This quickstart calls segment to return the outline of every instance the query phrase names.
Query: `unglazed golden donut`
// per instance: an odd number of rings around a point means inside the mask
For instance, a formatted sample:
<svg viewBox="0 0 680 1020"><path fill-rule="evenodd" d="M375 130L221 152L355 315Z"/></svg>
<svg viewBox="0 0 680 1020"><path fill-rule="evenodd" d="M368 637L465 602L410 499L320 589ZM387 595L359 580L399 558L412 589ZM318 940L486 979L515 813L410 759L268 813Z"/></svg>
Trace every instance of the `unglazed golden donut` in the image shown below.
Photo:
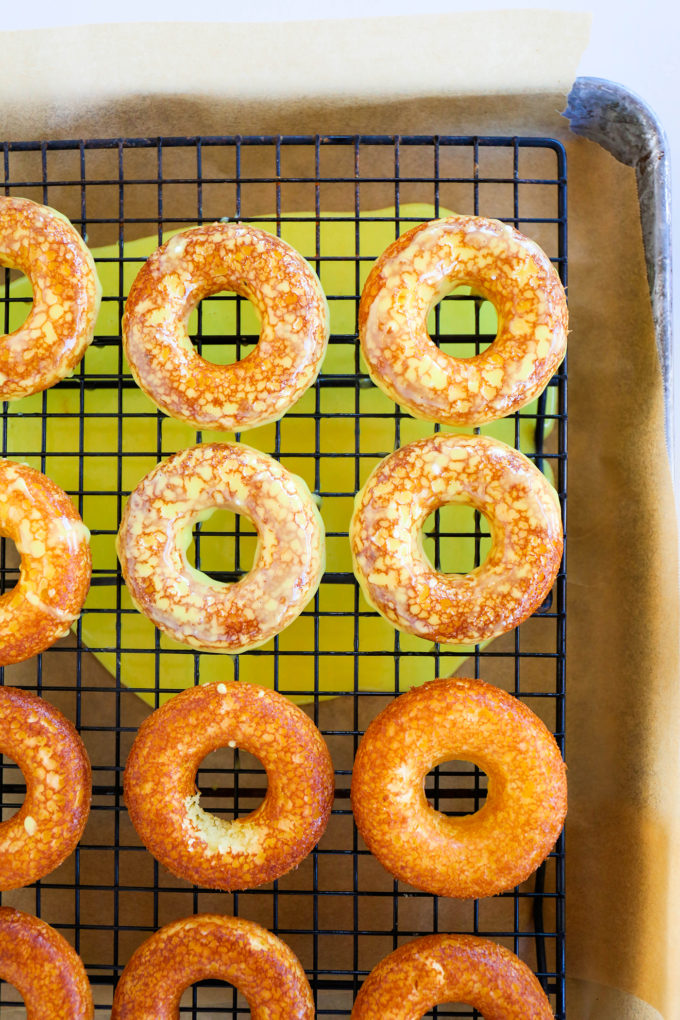
<svg viewBox="0 0 680 1020"><path fill-rule="evenodd" d="M67 941L52 927L38 918L9 907L0 907L0 977L14 986L24 999L27 1020L92 1020L94 1013L92 994L82 961Z"/></svg>
<svg viewBox="0 0 680 1020"><path fill-rule="evenodd" d="M21 558L20 578L14 588L0 596L0 666L25 660L49 647L59 638L67 635L73 622L78 618L89 589L91 573L89 533L66 493L47 477L27 465L0 459L0 534L13 539Z"/></svg>
<svg viewBox="0 0 680 1020"><path fill-rule="evenodd" d="M482 898L511 889L528 877L548 855L561 832L567 805L565 766L555 740L541 720L517 698L480 680L452 678L432 681L395 699L371 722L357 752L352 775L351 800L356 824L367 846L389 872L402 881L432 894L459 898ZM471 761L489 776L485 806L471 815L451 817L433 809L424 793L424 779L435 766L450 760Z"/></svg>
<svg viewBox="0 0 680 1020"><path fill-rule="evenodd" d="M19 811L0 825L0 891L28 885L53 871L76 847L88 817L91 799L91 771L88 756L76 729L55 707L33 694L9 687L0 687L0 752L10 757L22 771L26 784L26 797Z"/></svg>
<svg viewBox="0 0 680 1020"><path fill-rule="evenodd" d="M532 971L514 953L490 940L474 936L442 934L422 937L401 946L380 962L367 977L359 992L351 1014L352 1020L419 1020L436 1005L453 1002L472 1006L487 1020L554 1020L554 1015L548 999Z"/></svg>
<svg viewBox="0 0 680 1020"><path fill-rule="evenodd" d="M92 340L101 296L101 289L92 255L81 237L64 215L53 209L22 198L0 196L0 265L21 270L29 279L33 290L33 307L23 325L0 340L0 400L11 400L45 390L72 372L79 363Z"/></svg>
<svg viewBox="0 0 680 1020"><path fill-rule="evenodd" d="M229 890L251 888L273 880L297 866L318 842L328 823L334 791L334 773L325 741L316 727L304 712L275 691L243 683L213 683L181 692L153 713L140 727L127 762L124 777L125 799L132 823L148 850L172 873L204 887ZM253 812L230 822L201 809L194 777L202 761L210 752L226 746L243 748L258 758L267 772L268 787L264 802Z"/></svg>
<svg viewBox="0 0 680 1020"><path fill-rule="evenodd" d="M246 919L210 914L199 914L167 925L155 933L136 950L125 968L116 989L111 1020L180 1020L179 1008L182 991L195 982L207 979L228 981L244 995L248 1003L252 1020L314 1020L314 1003L310 987L300 962L288 946L263 927Z"/></svg>
<svg viewBox="0 0 680 1020"><path fill-rule="evenodd" d="M467 426L493 421L520 409L541 393L565 356L568 316L564 290L555 269L538 245L507 224L479 217L455 216L422 224L403 234L378 259L363 288L359 312L359 330L362 350L371 378L385 393L419 419ZM455 358L438 349L427 333L427 314L443 297L461 283L494 303L498 317L498 336L485 351L471 358Z"/></svg>
<svg viewBox="0 0 680 1020"><path fill-rule="evenodd" d="M552 587L561 562L563 539L559 504L555 491L543 475L524 455L492 437L439 434L413 442L385 458L375 469L356 498L350 533L355 574L369 603L398 628L434 642L458 644L477 643L517 627L539 607ZM440 506L462 502L482 512L489 524L493 544L485 561L467 574L447 574L436 571L423 552L421 530L428 516Z"/></svg>
<svg viewBox="0 0 680 1020"><path fill-rule="evenodd" d="M267 232L243 224L218 222L191 229L172 237L150 257L140 271L130 291L123 318L123 344L134 378L150 399L167 414L201 428L240 431L278 420L316 379L325 353L329 334L327 302L317 276L300 254L286 242ZM223 290L233 291L251 300L262 322L259 343L245 358L226 367L207 362L195 351L187 331L189 315L203 298Z"/></svg>
<svg viewBox="0 0 680 1020"><path fill-rule="evenodd" d="M259 646L289 625L316 593L325 565L324 530L319 512L304 481L269 456L247 446L236 444L202 444L174 455L157 466L137 485L124 509L116 547L132 601L155 625L176 640L202 650L237 653ZM216 508L225 508L249 517L260 536L252 570L236 583L226 583L212 579L189 564L185 553L192 539L192 526Z"/></svg>

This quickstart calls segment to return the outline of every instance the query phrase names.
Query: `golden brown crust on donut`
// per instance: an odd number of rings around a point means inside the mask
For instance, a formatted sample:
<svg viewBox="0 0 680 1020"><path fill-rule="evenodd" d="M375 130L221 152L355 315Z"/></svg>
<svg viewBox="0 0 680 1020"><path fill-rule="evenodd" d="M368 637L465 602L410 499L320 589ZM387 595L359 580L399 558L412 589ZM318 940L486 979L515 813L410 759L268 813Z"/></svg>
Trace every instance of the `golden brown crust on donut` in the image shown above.
<svg viewBox="0 0 680 1020"><path fill-rule="evenodd" d="M0 687L0 753L8 755L22 771L27 791L23 805L13 817L0 824L0 889L5 890L25 886L50 873L76 848L88 817L91 799L91 772L89 759L79 736L72 724L53 706L31 693L8 687Z"/></svg>
<svg viewBox="0 0 680 1020"><path fill-rule="evenodd" d="M224 684L214 683L181 692L154 713L141 725L127 761L124 778L125 800L134 826L149 851L172 873L204 887L230 890L249 888L269 882L297 866L319 840L329 819L334 789L334 773L328 750L321 734L304 712L278 693L254 685L232 682ZM229 822L201 810L195 784L196 771L206 755L219 747L240 747L258 757L267 772L268 787L264 802L252 813Z"/></svg>
<svg viewBox="0 0 680 1020"><path fill-rule="evenodd" d="M0 265L20 269L30 279L34 296L33 306L25 323L0 341L0 400L16 399L48 388L70 373L79 363L92 340L101 294L101 290L92 256L83 240L65 216L55 210L22 198L0 196Z"/></svg>
<svg viewBox="0 0 680 1020"><path fill-rule="evenodd" d="M418 1020L438 1004L453 1002L474 1006L486 1020L555 1020L552 1008L535 975L515 954L490 940L474 936L441 934L422 937L400 947L380 962L367 977L359 992L351 1015L353 1020Z"/></svg>
<svg viewBox="0 0 680 1020"><path fill-rule="evenodd" d="M239 989L248 1001L252 1020L314 1020L313 997L302 966L288 946L260 925L240 918L206 914L200 914L170 924L156 932L136 950L126 967L116 988L111 1020L177 1020L182 990L197 981L208 979L228 981Z"/></svg>
<svg viewBox="0 0 680 1020"><path fill-rule="evenodd" d="M0 533L14 540L21 557L21 573L16 587L0 596L0 666L22 661L42 651L67 634L72 623L78 618L89 589L91 573L89 533L66 493L46 476L24 464L0 459Z"/></svg>
<svg viewBox="0 0 680 1020"><path fill-rule="evenodd" d="M501 418L521 408L541 393L565 356L568 316L564 289L554 268L539 246L505 223L480 217L455 216L418 225L401 236L377 260L363 288L359 312L359 330L362 350L371 378L383 391L417 418L451 424L480 424ZM499 321L497 338L487 350L471 358L456 359L438 349L426 332L428 310L459 284L467 284L494 303Z"/></svg>
<svg viewBox="0 0 680 1020"><path fill-rule="evenodd" d="M204 650L238 653L261 645L294 621L316 592L323 573L325 561L323 521L305 483L272 458L244 444L200 444L161 463L138 484L125 507L117 540L117 549L126 583L135 605L159 627L176 640ZM189 566L186 556L192 526L202 513L221 506L250 517L260 537L252 570L236 583L221 583Z"/></svg>
<svg viewBox="0 0 680 1020"><path fill-rule="evenodd" d="M0 977L14 985L23 997L26 1007L27 1020L92 1020L94 1014L92 994L82 961L67 941L54 929L42 920L9 907L0 907Z"/></svg>
<svg viewBox="0 0 680 1020"><path fill-rule="evenodd" d="M267 232L243 224L219 222L190 229L171 238L150 257L140 271L130 291L123 318L123 341L132 372L141 388L165 413L201 428L241 431L279 419L316 379L325 353L329 334L327 301L316 274L302 256L283 240ZM206 362L193 347L186 331L189 315L202 298L225 289L251 299L262 322L259 342L253 351L237 363L223 366Z"/></svg>
<svg viewBox="0 0 680 1020"><path fill-rule="evenodd" d="M567 802L565 766L554 738L540 719L522 702L498 688L476 679L453 678L434 680L397 698L371 723L359 747L353 769L351 797L356 824L369 849L394 876L418 888L438 895L462 898L481 898L508 890L528 878L550 852L563 826ZM486 804L477 813L451 818L435 810L425 798L424 779L437 764L453 760L472 761L489 775Z"/></svg>
<svg viewBox="0 0 680 1020"><path fill-rule="evenodd" d="M515 628L540 606L553 585L562 557L562 526L557 494L545 478L523 454L490 437L439 433L429 438L415 441L389 455L378 465L356 497L350 535L355 573L368 602L398 628L432 641L456 644L477 643ZM425 557L419 535L427 517L438 507L451 503L466 503L483 513L489 521L493 543L485 562L466 574L446 574L436 571Z"/></svg>

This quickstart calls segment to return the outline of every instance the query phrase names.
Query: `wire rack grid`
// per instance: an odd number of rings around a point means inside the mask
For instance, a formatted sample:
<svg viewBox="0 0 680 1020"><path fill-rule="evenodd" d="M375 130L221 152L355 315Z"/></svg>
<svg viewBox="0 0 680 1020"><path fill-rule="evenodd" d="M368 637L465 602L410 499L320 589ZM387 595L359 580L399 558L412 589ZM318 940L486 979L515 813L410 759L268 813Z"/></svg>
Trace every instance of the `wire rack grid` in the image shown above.
<svg viewBox="0 0 680 1020"><path fill-rule="evenodd" d="M359 358L355 327L359 296L369 268L386 245L414 223L452 211L501 218L540 242L567 283L566 162L560 143L544 138L343 136L275 137L134 138L4 144L4 191L54 206L69 216L93 249L105 290L95 340L77 371L50 391L3 406L2 455L39 467L68 491L92 533L92 590L73 634L36 659L3 670L2 682L33 690L61 708L76 724L92 758L94 795L91 817L78 850L59 869L28 889L3 894L2 901L40 915L64 934L82 955L94 990L97 1017L108 1017L115 983L135 947L164 922L204 910L239 914L264 924L292 946L306 968L320 1016L347 1016L366 973L396 946L418 935L441 931L478 933L495 939L522 956L539 976L559 1020L565 1018L563 838L535 877L512 893L476 902L443 901L395 882L370 856L353 827L348 790L353 757L366 725L393 697L413 684L452 674L479 676L518 695L542 717L564 747L565 576L562 568L550 598L521 628L480 648L433 646L398 633L365 604L352 574L347 532L354 495L377 462L395 448L439 428L410 418L372 385ZM235 658L194 652L168 641L134 610L122 582L113 545L122 507L135 483L162 458L195 442L232 437L193 430L160 414L137 388L121 353L120 320L128 288L144 259L169 232L224 218L246 220L289 239L315 267L330 301L331 333L328 356L318 382L281 421L242 436L303 476L319 499L327 531L328 564L319 593L296 623L264 647ZM326 737L336 768L336 798L329 829L301 868L266 887L232 895L196 889L164 872L138 842L121 797L125 759L138 725L149 711L181 688L217 678L264 682L303 703ZM542 399L487 430L521 449L551 476L566 510L566 367L561 367ZM250 812L263 797L267 780L259 761L238 750L220 750L205 760L197 778L205 807L231 818ZM210 361L238 360L257 342L258 326L248 302L234 293L205 298L189 324L196 346ZM248 521L222 510L194 530L195 565L220 580L236 580L251 563L257 537ZM459 288L434 310L428 323L435 342L463 357L484 349L495 337L494 309L467 288ZM442 508L427 521L425 547L438 569L467 570L482 562L489 541L484 519L471 510ZM431 772L425 788L433 806L454 815L478 809L485 799L485 775L471 764L450 761ZM185 991L181 1014L200 1018L249 1014L246 1002L225 984L204 982ZM32 296L15 272L4 270L4 333L26 316ZM14 762L2 759L2 818L20 806L26 786ZM1 540L0 575L4 591L16 583L19 563L9 540ZM1 984L0 1013L9 1020L26 1016L15 989ZM472 1008L451 1002L434 1008L432 1017L478 1017Z"/></svg>

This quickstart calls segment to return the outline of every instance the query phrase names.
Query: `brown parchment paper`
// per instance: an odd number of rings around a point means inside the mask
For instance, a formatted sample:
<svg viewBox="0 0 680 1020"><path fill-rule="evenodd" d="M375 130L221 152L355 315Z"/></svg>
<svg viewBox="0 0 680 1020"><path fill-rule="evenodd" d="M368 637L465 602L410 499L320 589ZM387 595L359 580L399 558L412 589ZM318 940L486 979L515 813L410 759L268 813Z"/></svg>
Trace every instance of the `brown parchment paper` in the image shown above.
<svg viewBox="0 0 680 1020"><path fill-rule="evenodd" d="M679 809L677 561L673 499L664 440L662 390L646 280L634 174L594 144L572 136L560 115L587 32L587 15L507 11L480 14L283 25L159 25L103 26L3 35L3 136L8 139L174 134L336 132L538 134L558 136L568 148L570 269L567 756L571 794L567 834L567 1011L571 1020L678 1020L680 1012L674 969L680 947L680 890L675 866ZM321 705L321 726L341 726L348 706L341 699ZM148 710L131 694L126 699L126 724L136 726Z"/></svg>

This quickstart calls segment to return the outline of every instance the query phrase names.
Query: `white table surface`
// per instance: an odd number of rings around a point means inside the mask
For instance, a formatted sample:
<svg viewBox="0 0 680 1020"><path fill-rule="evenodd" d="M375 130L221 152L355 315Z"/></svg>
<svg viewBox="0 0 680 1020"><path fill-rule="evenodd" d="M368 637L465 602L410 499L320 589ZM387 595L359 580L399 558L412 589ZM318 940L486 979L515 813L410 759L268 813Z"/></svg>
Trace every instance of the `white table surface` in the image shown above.
<svg viewBox="0 0 680 1020"><path fill-rule="evenodd" d="M680 7L670 0L648 0L642 5L626 0L591 0L587 4L571 0L523 0L514 5L484 0L422 0L421 13L432 13L520 7L527 9L588 10L594 14L591 37L576 74L597 76L619 82L640 95L657 114L665 129L671 150L678 150L680 143L680 105L676 99L680 89L680 57L677 50L680 33ZM3 10L0 24L5 30L117 21L267 21L414 14L413 0L288 0L284 6L279 0L151 0L117 0L110 4L95 5L89 0L63 0L59 5L50 0L34 0L29 4L17 4ZM676 490L680 502L680 358L675 358L676 403L675 430L675 464ZM680 336L679 270L675 285L675 336ZM679 194L680 161L678 156L672 175L674 196ZM674 250L679 251L680 231L675 217Z"/></svg>

